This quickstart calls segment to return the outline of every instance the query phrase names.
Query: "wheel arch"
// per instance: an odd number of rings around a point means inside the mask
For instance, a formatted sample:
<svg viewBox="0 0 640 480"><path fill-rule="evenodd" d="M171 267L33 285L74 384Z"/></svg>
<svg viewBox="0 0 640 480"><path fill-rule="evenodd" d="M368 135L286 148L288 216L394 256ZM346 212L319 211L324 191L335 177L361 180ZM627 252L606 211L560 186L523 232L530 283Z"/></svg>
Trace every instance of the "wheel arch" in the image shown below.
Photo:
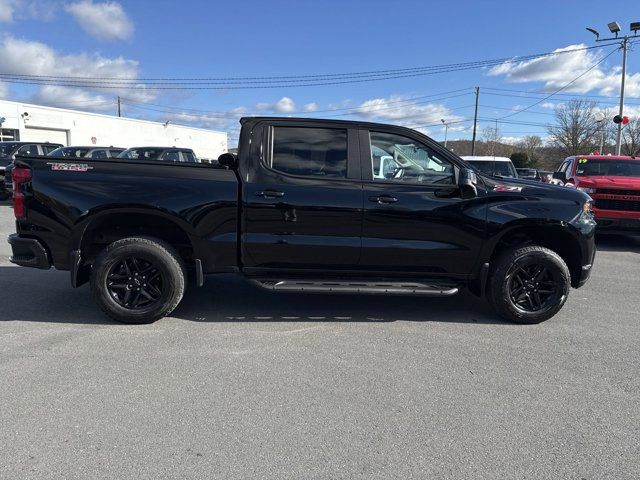
<svg viewBox="0 0 640 480"><path fill-rule="evenodd" d="M551 223L546 222L535 222L513 225L494 238L488 253L489 264L493 266L498 255L508 249L526 245L538 245L550 249L559 255L568 266L571 277L571 285L576 288L581 277L582 261L582 247L573 226L564 222Z"/></svg>
<svg viewBox="0 0 640 480"><path fill-rule="evenodd" d="M195 257L196 245L189 224L167 213L145 208L134 209L128 208L105 210L85 218L77 225L70 241L71 263L71 280L74 287L80 286L88 281L92 263L100 252L108 245L123 238L135 236L142 236L156 238L165 242L173 247L188 266Z"/></svg>

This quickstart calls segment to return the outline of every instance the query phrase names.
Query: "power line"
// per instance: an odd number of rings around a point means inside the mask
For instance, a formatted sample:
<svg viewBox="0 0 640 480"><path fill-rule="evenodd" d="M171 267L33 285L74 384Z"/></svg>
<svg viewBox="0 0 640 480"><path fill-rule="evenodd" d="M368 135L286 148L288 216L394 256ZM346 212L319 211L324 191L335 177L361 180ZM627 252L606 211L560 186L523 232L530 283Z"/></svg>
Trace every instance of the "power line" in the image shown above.
<svg viewBox="0 0 640 480"><path fill-rule="evenodd" d="M342 73L311 75L260 77L177 78L145 78L125 79L121 77L97 77L38 75L7 73L0 74L0 78L9 83L32 85L51 85L81 88L108 89L155 90L207 90L252 89L334 85L366 82L431 75L500 65L505 63L526 61L539 58L568 54L600 47L593 46L569 50L515 57L421 67L363 72Z"/></svg>
<svg viewBox="0 0 640 480"><path fill-rule="evenodd" d="M566 84L561 87L557 90L548 95L534 103L524 108L518 110L510 114L504 116L503 119L516 115L525 111L547 100L553 96L571 85L602 63L617 50L613 50L610 52L601 59L586 70Z"/></svg>

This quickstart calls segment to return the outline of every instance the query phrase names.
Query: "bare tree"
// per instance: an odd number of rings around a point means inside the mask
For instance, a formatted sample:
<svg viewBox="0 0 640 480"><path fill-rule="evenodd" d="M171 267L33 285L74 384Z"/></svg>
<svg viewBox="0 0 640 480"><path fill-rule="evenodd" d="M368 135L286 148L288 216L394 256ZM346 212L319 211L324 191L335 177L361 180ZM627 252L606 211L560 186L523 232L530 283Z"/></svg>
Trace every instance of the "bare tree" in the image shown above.
<svg viewBox="0 0 640 480"><path fill-rule="evenodd" d="M640 152L640 120L631 120L630 123L623 127L622 134L623 141L622 146L622 153L633 156L637 156Z"/></svg>
<svg viewBox="0 0 640 480"><path fill-rule="evenodd" d="M500 142L502 137L498 127L486 126L482 131L481 137L487 146L487 154L495 157L497 147Z"/></svg>
<svg viewBox="0 0 640 480"><path fill-rule="evenodd" d="M556 108L555 115L556 124L552 126L548 129L552 144L558 151L566 156L572 155L585 154L593 150L594 146L599 144L597 137L600 127L594 116L596 106L595 102L580 100L571 100L571 101Z"/></svg>
<svg viewBox="0 0 640 480"><path fill-rule="evenodd" d="M518 147L527 155L528 161L528 165L533 167L537 166L538 161L540 157L539 152L543 145L541 137L533 135L523 137L519 143L518 142Z"/></svg>

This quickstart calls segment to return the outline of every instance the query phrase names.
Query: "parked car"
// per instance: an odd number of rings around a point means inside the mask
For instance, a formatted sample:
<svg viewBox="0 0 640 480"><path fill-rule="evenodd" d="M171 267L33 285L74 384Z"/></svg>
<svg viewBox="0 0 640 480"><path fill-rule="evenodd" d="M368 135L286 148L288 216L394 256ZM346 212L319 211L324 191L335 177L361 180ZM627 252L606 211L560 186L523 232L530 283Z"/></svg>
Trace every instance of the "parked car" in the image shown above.
<svg viewBox="0 0 640 480"><path fill-rule="evenodd" d="M536 323L550 318L562 308L571 287L580 288L589 278L595 254L591 199L583 191L474 173L463 160L427 136L405 127L350 121L255 117L242 119L239 155L222 154L217 169L207 164L153 161L70 159L57 163L49 157L16 159L14 203L17 233L8 238L13 250L12 262L23 266L69 270L74 288L90 281L93 298L103 311L116 320L132 323L151 322L169 314L183 298L188 271L198 286L203 286L204 274L236 273L260 287L275 292L308 292L424 296L453 296L465 287L488 300L502 317L515 322ZM399 160L391 175L379 175L384 156Z"/></svg>
<svg viewBox="0 0 640 480"><path fill-rule="evenodd" d="M103 158L115 158L126 149L122 148L114 147L79 146L71 146L69 147L63 147L56 149L49 153L49 156L67 158L94 158L98 159Z"/></svg>
<svg viewBox="0 0 640 480"><path fill-rule="evenodd" d="M519 178L525 179L542 181L542 177L537 169L531 168L517 168L516 171Z"/></svg>
<svg viewBox="0 0 640 480"><path fill-rule="evenodd" d="M169 161L187 163L200 163L193 150L184 148L150 147L134 147L123 151L119 156L119 158L123 158L139 160L152 160Z"/></svg>
<svg viewBox="0 0 640 480"><path fill-rule="evenodd" d="M590 155L567 157L553 176L555 181L570 186L574 186L578 189L590 195L594 201L594 213L600 232L640 233L640 159L626 156Z"/></svg>
<svg viewBox="0 0 640 480"><path fill-rule="evenodd" d="M6 199L11 193L11 175L10 177L11 164L16 155L25 156L29 156L46 155L57 148L63 146L59 144L49 143L7 141L9 142L0 142L0 199Z"/></svg>
<svg viewBox="0 0 640 480"><path fill-rule="evenodd" d="M482 156L462 156L462 158L478 172L498 177L511 178L518 178L518 175L514 165L510 159L506 157Z"/></svg>
<svg viewBox="0 0 640 480"><path fill-rule="evenodd" d="M553 172L549 171L539 170L538 172L541 178L541 182L542 181L546 183L550 183L553 177Z"/></svg>

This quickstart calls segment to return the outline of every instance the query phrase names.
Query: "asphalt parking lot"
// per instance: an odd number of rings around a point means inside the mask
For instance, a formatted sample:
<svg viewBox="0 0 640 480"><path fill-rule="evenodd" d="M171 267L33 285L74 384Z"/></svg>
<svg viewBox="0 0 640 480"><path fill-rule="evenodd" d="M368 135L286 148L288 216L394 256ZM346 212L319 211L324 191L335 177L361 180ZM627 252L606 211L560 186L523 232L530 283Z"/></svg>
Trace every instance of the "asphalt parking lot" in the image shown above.
<svg viewBox="0 0 640 480"><path fill-rule="evenodd" d="M146 326L127 326L111 322L92 305L87 287L70 289L68 273L13 267L8 261L10 249L3 239L0 248L0 479L164 478L278 478L538 478L640 478L640 240L627 237L601 238L592 280L581 290L572 290L567 306L553 319L536 327L505 324L481 302L467 295L446 299L427 299L278 294L264 293L231 277L208 279L204 288L190 290L174 316ZM13 231L12 211L6 202L0 202L0 238Z"/></svg>

